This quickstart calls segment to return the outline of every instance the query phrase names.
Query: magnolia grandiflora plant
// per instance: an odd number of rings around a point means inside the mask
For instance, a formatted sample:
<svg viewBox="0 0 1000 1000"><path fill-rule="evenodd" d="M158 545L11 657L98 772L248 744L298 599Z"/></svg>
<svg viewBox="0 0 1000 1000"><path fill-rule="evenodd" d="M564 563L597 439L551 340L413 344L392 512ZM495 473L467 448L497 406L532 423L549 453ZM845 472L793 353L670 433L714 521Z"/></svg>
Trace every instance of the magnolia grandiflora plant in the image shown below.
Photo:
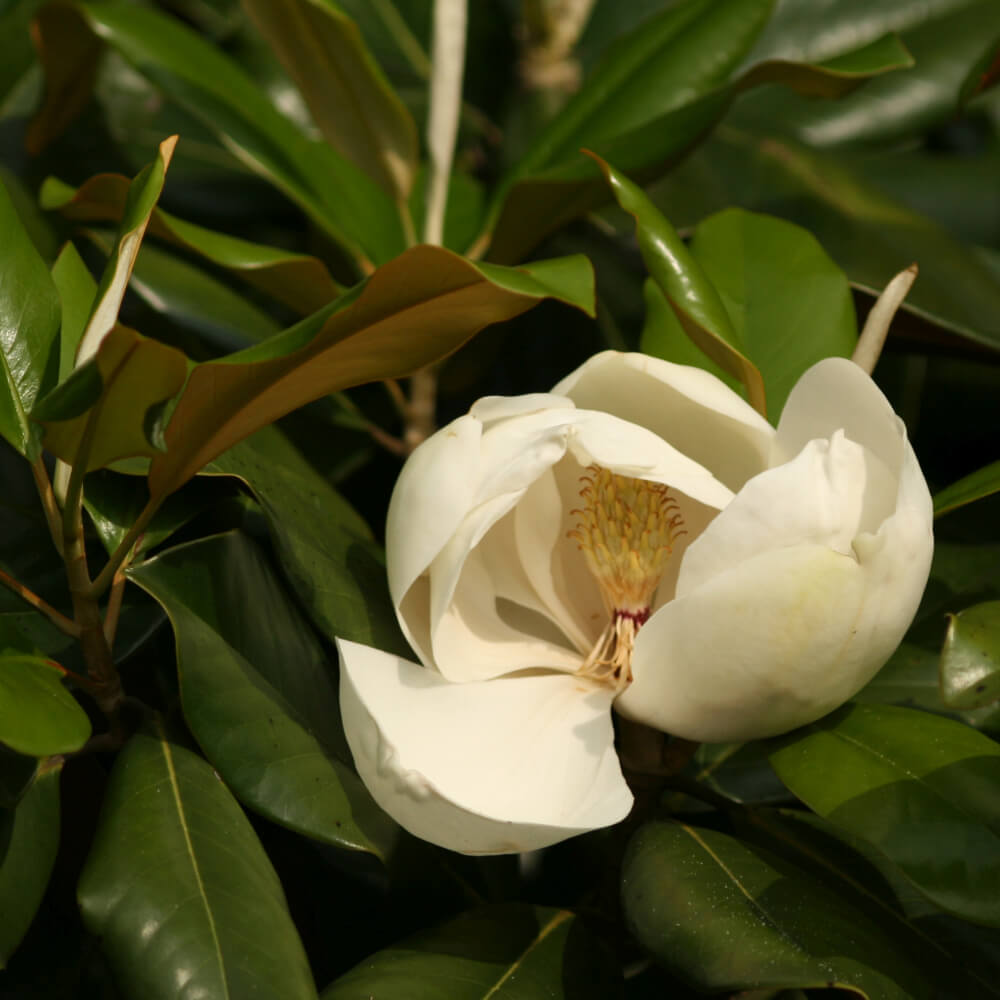
<svg viewBox="0 0 1000 1000"><path fill-rule="evenodd" d="M342 718L359 773L378 803L416 836L468 854L535 849L624 818L633 802L615 752L610 708L631 720L694 741L743 741L779 734L822 717L856 693L884 665L912 619L927 579L933 547L929 492L900 420L867 374L850 360L829 358L809 369L794 387L775 429L726 385L704 371L639 355L602 352L544 394L484 398L413 452L391 497L387 531L388 580L398 617L422 665L361 645L342 641Z"/></svg>

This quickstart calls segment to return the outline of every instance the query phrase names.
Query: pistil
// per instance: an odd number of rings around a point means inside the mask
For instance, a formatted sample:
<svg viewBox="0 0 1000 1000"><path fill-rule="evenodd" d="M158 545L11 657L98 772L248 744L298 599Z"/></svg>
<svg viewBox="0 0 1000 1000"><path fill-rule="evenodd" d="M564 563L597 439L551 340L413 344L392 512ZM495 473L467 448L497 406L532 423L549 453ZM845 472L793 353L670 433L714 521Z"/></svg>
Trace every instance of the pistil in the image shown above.
<svg viewBox="0 0 1000 1000"><path fill-rule="evenodd" d="M618 475L593 464L581 478L584 507L570 511L580 519L568 536L576 540L597 583L609 615L609 622L577 673L609 684L620 692L631 682L631 657L637 632L649 617L656 592L677 538L684 534L682 517L677 503L665 485Z"/></svg>

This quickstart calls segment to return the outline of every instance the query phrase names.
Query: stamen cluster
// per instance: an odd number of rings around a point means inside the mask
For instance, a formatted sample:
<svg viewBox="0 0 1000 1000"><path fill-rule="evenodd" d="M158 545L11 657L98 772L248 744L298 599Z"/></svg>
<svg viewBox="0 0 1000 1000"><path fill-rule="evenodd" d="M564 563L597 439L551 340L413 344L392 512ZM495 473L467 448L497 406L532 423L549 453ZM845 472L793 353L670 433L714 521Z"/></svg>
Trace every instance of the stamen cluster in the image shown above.
<svg viewBox="0 0 1000 1000"><path fill-rule="evenodd" d="M579 672L606 681L621 689L631 680L629 665L636 632L649 617L654 597L676 540L683 534L683 520L677 503L665 485L619 475L593 464L581 479L584 507L570 511L580 519L568 536L576 540L599 586L610 617L610 622Z"/></svg>

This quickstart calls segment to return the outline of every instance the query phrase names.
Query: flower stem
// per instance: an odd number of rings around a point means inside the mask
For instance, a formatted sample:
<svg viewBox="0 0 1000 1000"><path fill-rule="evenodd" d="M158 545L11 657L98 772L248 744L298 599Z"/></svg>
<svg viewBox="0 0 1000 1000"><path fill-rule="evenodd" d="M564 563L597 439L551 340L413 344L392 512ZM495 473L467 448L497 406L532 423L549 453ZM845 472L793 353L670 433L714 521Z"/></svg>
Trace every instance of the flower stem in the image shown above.
<svg viewBox="0 0 1000 1000"><path fill-rule="evenodd" d="M37 457L31 463L32 471L51 537L57 551L61 556L63 552L63 539L61 515L47 470L41 458Z"/></svg>

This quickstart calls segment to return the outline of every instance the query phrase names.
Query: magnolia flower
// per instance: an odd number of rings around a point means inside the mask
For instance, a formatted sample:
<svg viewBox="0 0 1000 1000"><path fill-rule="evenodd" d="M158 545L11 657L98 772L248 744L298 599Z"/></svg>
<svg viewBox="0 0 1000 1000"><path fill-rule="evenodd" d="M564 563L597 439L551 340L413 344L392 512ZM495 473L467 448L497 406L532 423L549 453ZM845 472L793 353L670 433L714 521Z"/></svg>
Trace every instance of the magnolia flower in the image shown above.
<svg viewBox="0 0 1000 1000"><path fill-rule="evenodd" d="M591 359L546 394L485 398L421 445L407 461L391 499L387 528L388 581L400 623L422 664L342 640L341 702L346 734L360 774L379 805L418 837L470 854L531 850L623 819L633 801L616 757L611 711L671 734L697 741L741 741L776 735L821 717L855 694L887 660L912 619L927 578L932 550L931 498L901 422L867 374L846 359L826 359L802 375L774 429L721 381L701 370L633 354L605 352Z"/></svg>

